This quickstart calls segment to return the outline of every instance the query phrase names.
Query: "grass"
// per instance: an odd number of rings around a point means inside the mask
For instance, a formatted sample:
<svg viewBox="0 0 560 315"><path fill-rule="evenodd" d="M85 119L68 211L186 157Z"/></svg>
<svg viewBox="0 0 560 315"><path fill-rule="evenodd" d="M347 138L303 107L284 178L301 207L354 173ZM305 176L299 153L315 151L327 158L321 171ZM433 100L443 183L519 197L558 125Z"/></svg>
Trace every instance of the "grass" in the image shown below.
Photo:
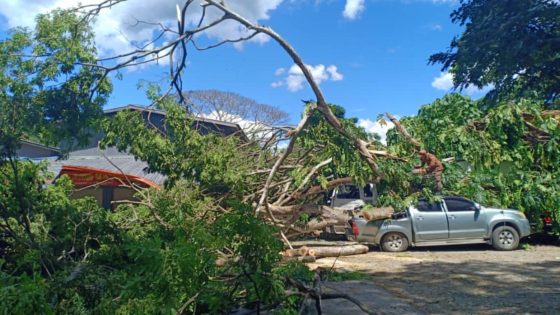
<svg viewBox="0 0 560 315"><path fill-rule="evenodd" d="M353 280L367 280L371 279L371 275L362 272L354 271L333 271L328 274L328 281L333 282L337 282Z"/></svg>
<svg viewBox="0 0 560 315"><path fill-rule="evenodd" d="M522 249L527 251L532 250L533 250L533 246L527 243L522 243L520 247Z"/></svg>

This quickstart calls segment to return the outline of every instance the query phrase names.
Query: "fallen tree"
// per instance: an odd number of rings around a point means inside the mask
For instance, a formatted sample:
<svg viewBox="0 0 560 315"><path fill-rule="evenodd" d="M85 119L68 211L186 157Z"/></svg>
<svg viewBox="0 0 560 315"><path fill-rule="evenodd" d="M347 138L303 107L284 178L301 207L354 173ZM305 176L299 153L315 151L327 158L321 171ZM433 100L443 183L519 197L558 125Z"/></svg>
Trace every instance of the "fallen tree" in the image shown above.
<svg viewBox="0 0 560 315"><path fill-rule="evenodd" d="M232 10L225 1L187 1L178 9L177 28L160 25L166 42L159 45L157 40L142 48L101 60L88 56L84 69L96 69L94 77L86 80L89 89L79 89L81 103L107 92L107 75L126 68L169 58L171 83L166 91L150 90L151 106L167 112L162 131L147 123L138 113L121 112L112 120L102 122L106 135L101 146L115 146L148 163L147 171L167 175L167 181L162 189L137 190L138 200L122 206L115 213L81 211L92 207L84 201L68 202L69 189L42 190L37 169L29 169L14 159L2 164L2 176L24 170L26 176L13 176L3 181L2 194L14 201L1 206L4 222L0 227L8 240L7 263L0 266L10 290L6 305L17 305L20 296L19 287L38 288L37 296L43 297L42 304L55 303L54 309L27 309L19 312L49 313L64 309L71 303L74 311L86 309L99 313L179 312L184 313L223 311L243 303L253 304L257 313L264 307L275 307L285 296L279 252L291 246L289 238L312 233L333 224L345 224L349 216L321 204L322 193L342 184L376 182L381 193L378 203L398 209L421 197L433 197L434 188L443 183L443 192L483 198L498 204L549 209L559 204L558 190L558 121L553 114L540 115L540 104L517 104L486 109L456 95L447 97L423 108L417 117L392 119L397 128L389 131L387 146L356 126L357 119L346 117L344 109L328 102L303 60L289 43L271 29L247 20ZM224 138L212 134L202 135L190 128L191 109L185 107L182 81L191 49L206 50L228 43L247 40L258 35L269 36L281 46L303 73L314 93L314 99L305 102L301 120L293 127L270 127L270 139L246 142L235 136ZM88 23L101 12L124 1L105 0L97 5L85 5L67 13L78 14L77 19L57 15L45 17L59 23L71 23L69 30L60 32L62 39L75 39L75 24ZM421 148L445 160L446 176L433 183L433 178L411 174ZM246 29L247 36L201 47L195 42L205 32L224 23L236 23ZM285 252L301 261L324 256L361 253L368 248L357 247L311 248ZM323 294L314 288L293 285L300 290L296 294L310 294L319 303ZM58 279L67 274L69 291L46 279ZM26 35L18 32L14 42L2 47L12 51ZM40 60L46 56L25 56L29 49L16 50L29 61ZM370 219L387 217L390 212L383 210L380 214L372 213ZM190 10L199 13L199 21L191 24ZM9 64L5 73L26 67ZM73 66L85 61L63 58ZM56 118L45 117L49 128ZM6 110L18 107L6 101ZM75 99L64 92L61 99ZM30 90L17 88L15 94ZM201 3L200 12L192 8Z"/></svg>

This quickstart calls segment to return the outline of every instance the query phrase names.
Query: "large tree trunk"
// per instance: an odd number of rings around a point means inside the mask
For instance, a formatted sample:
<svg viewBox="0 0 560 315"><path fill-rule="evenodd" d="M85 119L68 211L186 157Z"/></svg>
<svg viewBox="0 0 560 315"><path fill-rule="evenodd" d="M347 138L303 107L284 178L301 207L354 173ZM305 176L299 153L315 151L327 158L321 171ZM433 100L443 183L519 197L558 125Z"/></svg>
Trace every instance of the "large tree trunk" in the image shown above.
<svg viewBox="0 0 560 315"><path fill-rule="evenodd" d="M312 247L308 247L304 246L297 249L290 250L286 250L283 254L283 256L288 257L299 257L312 256L316 258L329 257L333 257L353 255L368 253L369 249L367 245L350 245L348 246L334 246Z"/></svg>
<svg viewBox="0 0 560 315"><path fill-rule="evenodd" d="M379 208L374 208L362 210L360 214L365 219L369 221L374 220L378 220L390 218L394 212L394 209L391 207L383 207Z"/></svg>
<svg viewBox="0 0 560 315"><path fill-rule="evenodd" d="M300 211L296 212L291 216L292 220L286 218L286 225L289 232L286 236L291 237L303 234L310 234L316 231L322 230L332 225L346 225L351 218L349 214L339 209L332 208L327 206L313 206L307 207L302 204ZM320 217L313 218L304 224L294 224L295 220L299 217L299 213L303 213L303 209L312 210L316 213L320 213Z"/></svg>
<svg viewBox="0 0 560 315"><path fill-rule="evenodd" d="M314 256L298 256L296 257L284 257L282 261L287 262L293 261L297 261L305 263L312 263L316 262L316 257Z"/></svg>

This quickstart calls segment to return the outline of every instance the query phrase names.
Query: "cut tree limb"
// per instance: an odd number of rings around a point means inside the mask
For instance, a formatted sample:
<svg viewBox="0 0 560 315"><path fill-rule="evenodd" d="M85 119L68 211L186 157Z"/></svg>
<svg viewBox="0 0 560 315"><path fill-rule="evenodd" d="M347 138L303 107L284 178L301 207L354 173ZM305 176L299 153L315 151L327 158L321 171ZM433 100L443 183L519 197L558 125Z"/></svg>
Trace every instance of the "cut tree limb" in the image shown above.
<svg viewBox="0 0 560 315"><path fill-rule="evenodd" d="M304 205L296 205L284 206L270 205L268 206L274 215L292 215L297 213L320 214L322 211L322 207L318 205L314 204L306 204Z"/></svg>
<svg viewBox="0 0 560 315"><path fill-rule="evenodd" d="M350 216L348 213L326 206L322 206L321 216L318 218L314 218L302 225L293 225L287 226L287 230L294 231L288 236L293 236L301 234L309 234L319 230L322 230L332 225L340 225L347 224L348 220L350 220Z"/></svg>
<svg viewBox="0 0 560 315"><path fill-rule="evenodd" d="M312 256L299 256L295 257L285 257L281 260L285 262L296 261L306 263L311 263L316 262L316 257Z"/></svg>
<svg viewBox="0 0 560 315"><path fill-rule="evenodd" d="M293 199L297 194L297 192L302 190L320 168L325 166L331 163L334 159L330 158L326 160L325 160L313 167L309 173L307 175L299 186L290 197L283 201L283 204Z"/></svg>
<svg viewBox="0 0 560 315"><path fill-rule="evenodd" d="M390 218L394 212L394 208L392 207L379 207L381 208L376 208L361 210L361 214L364 218L365 219L369 221L374 220L378 220Z"/></svg>
<svg viewBox="0 0 560 315"><path fill-rule="evenodd" d="M277 171L283 163L285 159L289 156L295 146L296 138L306 125L308 120L311 116L315 108L312 103L307 109L306 115L301 119L298 125L294 130L292 137L287 147L277 160L271 170L268 176L263 188L263 192L255 210L257 215L260 211L261 208L264 204L270 218L276 223L276 219L268 207L268 191L274 177Z"/></svg>
<svg viewBox="0 0 560 315"><path fill-rule="evenodd" d="M407 161L407 159L393 155L389 154L387 151L377 150L371 150L370 148L369 152L374 155L377 156L382 156L389 159L397 160L405 162Z"/></svg>
<svg viewBox="0 0 560 315"><path fill-rule="evenodd" d="M316 258L345 256L361 254L367 253L369 250L368 246L364 245L350 245L346 246L332 246L312 247L308 247L304 246L297 249L289 250L284 251L284 256L287 257L313 256Z"/></svg>

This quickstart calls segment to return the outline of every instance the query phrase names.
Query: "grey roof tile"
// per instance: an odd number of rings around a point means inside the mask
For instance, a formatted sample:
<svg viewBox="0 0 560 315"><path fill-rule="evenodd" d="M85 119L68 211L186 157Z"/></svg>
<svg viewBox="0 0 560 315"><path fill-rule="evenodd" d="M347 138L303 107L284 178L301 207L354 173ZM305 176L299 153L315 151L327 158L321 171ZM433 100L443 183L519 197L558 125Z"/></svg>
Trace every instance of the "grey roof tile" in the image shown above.
<svg viewBox="0 0 560 315"><path fill-rule="evenodd" d="M100 149L96 148L91 148L83 150L77 151L70 153L67 159L54 161L50 161L48 167L49 171L59 175L63 165L87 167L116 172L124 172L125 174L143 177L159 185L163 184L166 178L165 176L159 173L153 173L147 172L148 164L142 160L137 160L130 154L119 152L114 148L108 148L105 152L105 157Z"/></svg>

